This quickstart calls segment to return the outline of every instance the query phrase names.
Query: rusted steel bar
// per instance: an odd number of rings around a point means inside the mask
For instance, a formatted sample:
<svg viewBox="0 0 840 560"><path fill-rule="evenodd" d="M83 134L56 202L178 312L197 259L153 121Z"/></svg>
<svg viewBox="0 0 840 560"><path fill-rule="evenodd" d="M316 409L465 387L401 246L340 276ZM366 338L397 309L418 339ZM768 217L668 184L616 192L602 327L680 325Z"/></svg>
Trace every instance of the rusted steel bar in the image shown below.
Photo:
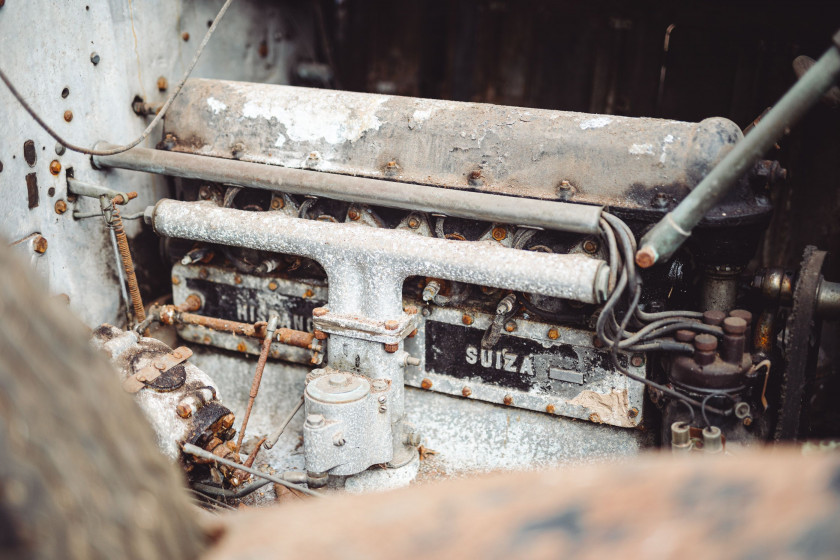
<svg viewBox="0 0 840 560"><path fill-rule="evenodd" d="M168 305L160 307L161 322L170 325L193 325L200 326L237 335L263 339L265 336L266 322L259 322L252 324L205 316L179 310L179 306ZM314 334L286 328L277 328L273 340L282 344L308 349L313 349Z"/></svg>
<svg viewBox="0 0 840 560"><path fill-rule="evenodd" d="M246 429L256 397L258 393L265 366L267 361L274 333L277 327L278 317L276 314L272 314L268 323L262 345L261 351L252 383L249 395L249 399L245 414L243 418L242 424L237 441L237 450L240 450ZM262 445L263 440L257 446L257 450Z"/></svg>
<svg viewBox="0 0 840 560"><path fill-rule="evenodd" d="M145 310L141 296L129 247L127 238L120 215L118 204L123 204L123 198L121 194L113 199L114 203L112 213L112 226L117 242L118 249L122 262L125 271L129 294L137 323L141 323L146 319Z"/></svg>

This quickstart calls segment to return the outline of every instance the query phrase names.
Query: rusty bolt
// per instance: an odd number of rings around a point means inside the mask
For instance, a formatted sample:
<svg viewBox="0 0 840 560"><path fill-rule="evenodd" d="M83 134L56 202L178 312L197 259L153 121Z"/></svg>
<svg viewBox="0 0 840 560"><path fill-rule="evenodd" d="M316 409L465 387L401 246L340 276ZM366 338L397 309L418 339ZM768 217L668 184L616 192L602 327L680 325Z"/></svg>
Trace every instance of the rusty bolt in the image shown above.
<svg viewBox="0 0 840 560"><path fill-rule="evenodd" d="M328 309L324 307L316 307L318 308L314 308L312 312L314 317L321 317L325 316L328 312Z"/></svg>
<svg viewBox="0 0 840 560"><path fill-rule="evenodd" d="M384 344L384 350L388 353L396 353L399 348L399 344Z"/></svg>
<svg viewBox="0 0 840 560"><path fill-rule="evenodd" d="M273 198L271 202L271 208L276 210L284 208L284 200L281 198Z"/></svg>
<svg viewBox="0 0 840 560"><path fill-rule="evenodd" d="M388 161L386 166L388 169L389 170L395 170L398 166L396 161L394 160Z"/></svg>
<svg viewBox="0 0 840 560"><path fill-rule="evenodd" d="M468 175L468 183L472 186L479 186L483 185L485 181L481 170L472 170Z"/></svg>
<svg viewBox="0 0 840 560"><path fill-rule="evenodd" d="M206 200L212 197L211 189L209 186L205 185L199 188L199 196L202 200Z"/></svg>
<svg viewBox="0 0 840 560"><path fill-rule="evenodd" d="M237 274L234 276L234 280L235 284L241 284L242 282L243 281L241 276Z"/></svg>
<svg viewBox="0 0 840 560"><path fill-rule="evenodd" d="M64 120L69 123L70 122L71 122L73 118L73 115L72 111L68 110L67 109L64 113Z"/></svg>
<svg viewBox="0 0 840 560"><path fill-rule="evenodd" d="M506 332L513 332L515 331L517 326L515 321L511 320L506 323L504 328Z"/></svg>
<svg viewBox="0 0 840 560"><path fill-rule="evenodd" d="M654 197L652 201L652 205L653 207L662 209L667 207L669 203L668 196L664 193L657 193Z"/></svg>
<svg viewBox="0 0 840 560"><path fill-rule="evenodd" d="M200 278L205 279L207 279L209 275L209 271L205 268L201 268L199 272L199 274Z"/></svg>
<svg viewBox="0 0 840 560"><path fill-rule="evenodd" d="M180 283L180 278L176 276L172 276L171 280L173 285L179 285Z"/></svg>
<svg viewBox="0 0 840 560"><path fill-rule="evenodd" d="M178 404L176 407L176 413L182 418L188 418L192 415L192 411L191 407L185 404Z"/></svg>
<svg viewBox="0 0 840 560"><path fill-rule="evenodd" d="M640 354L634 354L631 358L631 365L634 367L641 367L644 363L644 357Z"/></svg>
<svg viewBox="0 0 840 560"><path fill-rule="evenodd" d="M416 328L412 331L412 332L407 335L408 338L414 338L416 335L418 331Z"/></svg>
<svg viewBox="0 0 840 560"><path fill-rule="evenodd" d="M90 55L90 60L94 65L98 65L101 59L100 60L100 55L97 54L99 53L93 52Z"/></svg>
<svg viewBox="0 0 840 560"><path fill-rule="evenodd" d="M418 313L418 308L413 305L409 305L404 308L404 312L409 315L414 315Z"/></svg>
<svg viewBox="0 0 840 560"><path fill-rule="evenodd" d="M599 247L596 241L590 240L586 240L583 244L583 249L586 253L593 254L597 252Z"/></svg>
<svg viewBox="0 0 840 560"><path fill-rule="evenodd" d="M594 423L601 423L601 421L600 417L597 413L593 413L589 415L589 420Z"/></svg>
<svg viewBox="0 0 840 560"><path fill-rule="evenodd" d="M318 329L314 329L313 333L315 338L318 340L326 340L327 336L326 333Z"/></svg>
<svg viewBox="0 0 840 560"><path fill-rule="evenodd" d="M33 242L33 248L36 253L42 254L46 252L48 244L47 239L40 235L38 235Z"/></svg>
<svg viewBox="0 0 840 560"><path fill-rule="evenodd" d="M268 285L269 290L274 291L278 288L278 284L276 282L272 281L270 281Z"/></svg>
<svg viewBox="0 0 840 560"><path fill-rule="evenodd" d="M413 229L415 229L419 227L420 223L418 219L413 217L411 218L410 218L408 222L408 226Z"/></svg>
<svg viewBox="0 0 840 560"><path fill-rule="evenodd" d="M428 390L432 387L432 382L429 378L424 378L421 382L421 388Z"/></svg>
<svg viewBox="0 0 840 560"><path fill-rule="evenodd" d="M559 335L559 332L557 328L553 327L551 328L550 328L547 335L549 339L554 340L558 339Z"/></svg>
<svg viewBox="0 0 840 560"><path fill-rule="evenodd" d="M157 80L157 87L159 91L166 91L168 87L168 82L166 78L162 76L160 76Z"/></svg>
<svg viewBox="0 0 840 560"><path fill-rule="evenodd" d="M472 392L472 391L469 387L465 386L462 389L462 394L464 397L468 397L471 396Z"/></svg>
<svg viewBox="0 0 840 560"><path fill-rule="evenodd" d="M495 227L492 231L492 236L496 241L500 241L504 240L507 236L507 232L505 228L501 227Z"/></svg>
<svg viewBox="0 0 840 560"><path fill-rule="evenodd" d="M360 215L358 211L354 209L351 209L348 213L348 215L349 219L355 221L360 219Z"/></svg>
<svg viewBox="0 0 840 560"><path fill-rule="evenodd" d="M190 36L189 32L184 31L181 36L184 42L189 41L190 37Z"/></svg>
<svg viewBox="0 0 840 560"><path fill-rule="evenodd" d="M637 417L639 412L638 408L634 407L629 410L628 411L628 417L632 419Z"/></svg>
<svg viewBox="0 0 840 560"><path fill-rule="evenodd" d="M49 167L50 171L53 175L58 175L61 171L61 165L59 161L58 160L54 160L50 163Z"/></svg>
<svg viewBox="0 0 840 560"><path fill-rule="evenodd" d="M744 426L749 426L751 425L753 421L751 417L748 416L744 418L743 421Z"/></svg>
<svg viewBox="0 0 840 560"><path fill-rule="evenodd" d="M399 326L399 322L395 320L389 320L385 321L384 326L386 330L396 330Z"/></svg>
<svg viewBox="0 0 840 560"><path fill-rule="evenodd" d="M571 184L568 180L562 180L557 187L557 196L562 200L568 200L573 196L574 192L573 186Z"/></svg>
<svg viewBox="0 0 840 560"><path fill-rule="evenodd" d="M54 206L55 211L57 214L61 214L65 213L67 209L67 205L65 201L60 199L58 200L57 200Z"/></svg>
<svg viewBox="0 0 840 560"><path fill-rule="evenodd" d="M555 412L555 405L551 404L548 404L546 407L546 412L550 414L554 414Z"/></svg>
<svg viewBox="0 0 840 560"><path fill-rule="evenodd" d="M462 317L462 323L465 325L469 325L473 324L474 320L473 317L468 314L464 313Z"/></svg>
<svg viewBox="0 0 840 560"><path fill-rule="evenodd" d="M503 403L506 405L512 405L513 403L513 397L510 395L508 394L504 396Z"/></svg>

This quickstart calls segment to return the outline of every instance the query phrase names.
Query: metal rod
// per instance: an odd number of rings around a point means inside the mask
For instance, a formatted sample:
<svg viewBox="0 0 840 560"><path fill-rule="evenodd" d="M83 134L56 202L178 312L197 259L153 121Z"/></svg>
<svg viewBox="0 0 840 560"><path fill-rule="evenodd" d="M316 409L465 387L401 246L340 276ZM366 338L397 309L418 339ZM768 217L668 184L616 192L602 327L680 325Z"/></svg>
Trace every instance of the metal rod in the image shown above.
<svg viewBox="0 0 840 560"><path fill-rule="evenodd" d="M321 196L337 200L418 211L440 213L450 216L588 234L598 234L602 207L597 206L505 196L375 179L288 168L270 165L137 147L121 154L106 157L94 156L95 166L127 169L243 186L293 194Z"/></svg>
<svg viewBox="0 0 840 560"><path fill-rule="evenodd" d="M809 110L835 82L840 74L840 30L833 37L834 43L819 60L779 101L758 123L689 194L675 209L667 214L641 240L641 247L636 255L636 262L641 267L647 268L658 262L670 258L690 235L693 228L702 220L706 213L718 204L731 188L779 138Z"/></svg>
<svg viewBox="0 0 840 560"><path fill-rule="evenodd" d="M129 247L128 241L119 212L118 203L114 203L112 213L112 219L113 231L117 241L118 250L122 261L128 286L128 290L134 312L135 321L140 324L146 319L145 310L141 296Z"/></svg>
<svg viewBox="0 0 840 560"><path fill-rule="evenodd" d="M264 473L256 469L242 465L233 461L219 457L201 448L189 443L184 443L181 448L184 452L210 461L214 461L219 463L248 473L254 476L261 478L314 497L326 497L322 494L300 485L288 482L280 478Z"/></svg>
<svg viewBox="0 0 840 560"><path fill-rule="evenodd" d="M165 305L160 308L161 323L169 325L193 325L247 337L263 339L265 335L265 322L259 322L252 324L205 316L180 310L175 305ZM315 340L313 333L280 327L276 329L273 341L282 344L306 349L315 350L318 344L313 344Z"/></svg>
<svg viewBox="0 0 840 560"><path fill-rule="evenodd" d="M269 319L262 345L261 350L249 394L249 398L245 414L242 423L237 441L237 450L241 449L241 445L243 440L252 409L259 390L264 370L268 357L272 341L277 325L279 318L276 313L272 313ZM263 442L261 441L256 447L255 451L259 449Z"/></svg>
<svg viewBox="0 0 840 560"><path fill-rule="evenodd" d="M263 444L266 449L271 449L276 443L299 410L301 409L304 403L304 397L301 396L300 400L275 433L268 437L267 441Z"/></svg>
<svg viewBox="0 0 840 560"><path fill-rule="evenodd" d="M120 289L125 306L126 318L130 321L130 316L129 312L130 306L130 302L125 284L125 278L115 234L113 229L109 224L108 228L115 256Z"/></svg>

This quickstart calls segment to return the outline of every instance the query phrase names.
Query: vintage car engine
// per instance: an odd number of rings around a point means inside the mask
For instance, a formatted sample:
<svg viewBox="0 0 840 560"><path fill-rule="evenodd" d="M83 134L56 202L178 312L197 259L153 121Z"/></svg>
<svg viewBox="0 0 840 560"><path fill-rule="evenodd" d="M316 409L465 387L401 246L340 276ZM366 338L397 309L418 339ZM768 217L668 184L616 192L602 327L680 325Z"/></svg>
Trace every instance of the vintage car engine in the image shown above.
<svg viewBox="0 0 840 560"><path fill-rule="evenodd" d="M626 108L614 91L625 62L581 78L607 101L573 105L582 112L513 106L511 90L434 97L425 83L403 90L382 79L373 88L342 84L331 66L308 58L352 59L315 35L347 37L341 14L364 3L318 2L309 7L253 0L231 15L231 33L204 67L195 66L231 3L186 2L188 10L152 3L206 35L198 44L183 25L173 45L155 42L141 58L132 12L105 1L76 10L132 30L139 88L126 78L128 34L83 55L84 66L46 102L35 86L0 72L8 96L10 139L0 138L0 178L24 192L9 202L3 232L91 329L92 345L107 354L124 388L145 413L162 453L186 471L190 488L206 499L266 501L311 490L369 492L450 475L630 456L653 447L688 454L732 454L768 443L807 439L817 416L833 423L830 384L840 387L831 345L821 344L822 322L840 317L840 283L833 282L828 249L809 238L795 248L799 267L770 266L768 235L787 236L778 219L790 202L777 195L808 150L796 143L791 157L777 145L817 103L840 105L840 32L820 59L798 58L792 82L776 88L781 99L751 123L700 111L681 120L622 115L670 116L665 100L672 24L666 28L664 52L646 47L641 58L662 56L658 87L634 88L634 96L657 99L648 112ZM97 113L83 93L100 87L113 97L131 95L116 113ZM0 3L0 26L23 27L26 18ZM184 66L183 79L143 82L164 67ZM611 18L608 33L631 34L630 20ZM310 21L307 25L269 30L264 21ZM119 147L107 132L113 128L138 140ZM347 72L360 80L379 71L373 65ZM226 49L238 41L246 45L241 62ZM619 56L621 41L595 57ZM157 34L156 19L137 24ZM45 123L63 114L59 132ZM38 102L55 114L41 119ZM759 75L739 81L761 84Z"/></svg>
<svg viewBox="0 0 840 560"><path fill-rule="evenodd" d="M170 110L159 150L139 149L93 160L101 168L117 167L181 176L178 200L162 200L146 210L145 220L163 240L172 266L173 305L157 315L189 342L256 355L311 367L304 392L303 452L308 475L350 477L377 465L416 472L417 446L423 435L407 422L405 387L608 426L613 430L660 429L663 444L712 451L767 439L772 425L765 419L769 348L752 333L769 329L762 305L746 308L741 277L769 220L768 186L786 176L776 161L758 161L706 215L683 248L652 266L637 257L638 240L681 202L744 137L735 123L719 118L689 123L205 80L189 80ZM258 327L273 316L288 340L261 344ZM191 299L195 313L177 310Z"/></svg>

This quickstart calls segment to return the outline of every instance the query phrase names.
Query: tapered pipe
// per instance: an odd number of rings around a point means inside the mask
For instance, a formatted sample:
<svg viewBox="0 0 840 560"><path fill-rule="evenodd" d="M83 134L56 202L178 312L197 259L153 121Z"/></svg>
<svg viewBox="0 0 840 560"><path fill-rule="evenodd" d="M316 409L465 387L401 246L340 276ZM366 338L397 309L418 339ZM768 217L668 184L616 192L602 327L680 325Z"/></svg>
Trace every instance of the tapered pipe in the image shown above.
<svg viewBox="0 0 840 560"><path fill-rule="evenodd" d="M692 230L712 208L716 206L736 183L777 141L792 126L833 86L840 75L840 30L833 37L834 44L758 123L691 192L675 209L667 214L642 239L636 257L637 265L646 268L671 257L690 235Z"/></svg>

